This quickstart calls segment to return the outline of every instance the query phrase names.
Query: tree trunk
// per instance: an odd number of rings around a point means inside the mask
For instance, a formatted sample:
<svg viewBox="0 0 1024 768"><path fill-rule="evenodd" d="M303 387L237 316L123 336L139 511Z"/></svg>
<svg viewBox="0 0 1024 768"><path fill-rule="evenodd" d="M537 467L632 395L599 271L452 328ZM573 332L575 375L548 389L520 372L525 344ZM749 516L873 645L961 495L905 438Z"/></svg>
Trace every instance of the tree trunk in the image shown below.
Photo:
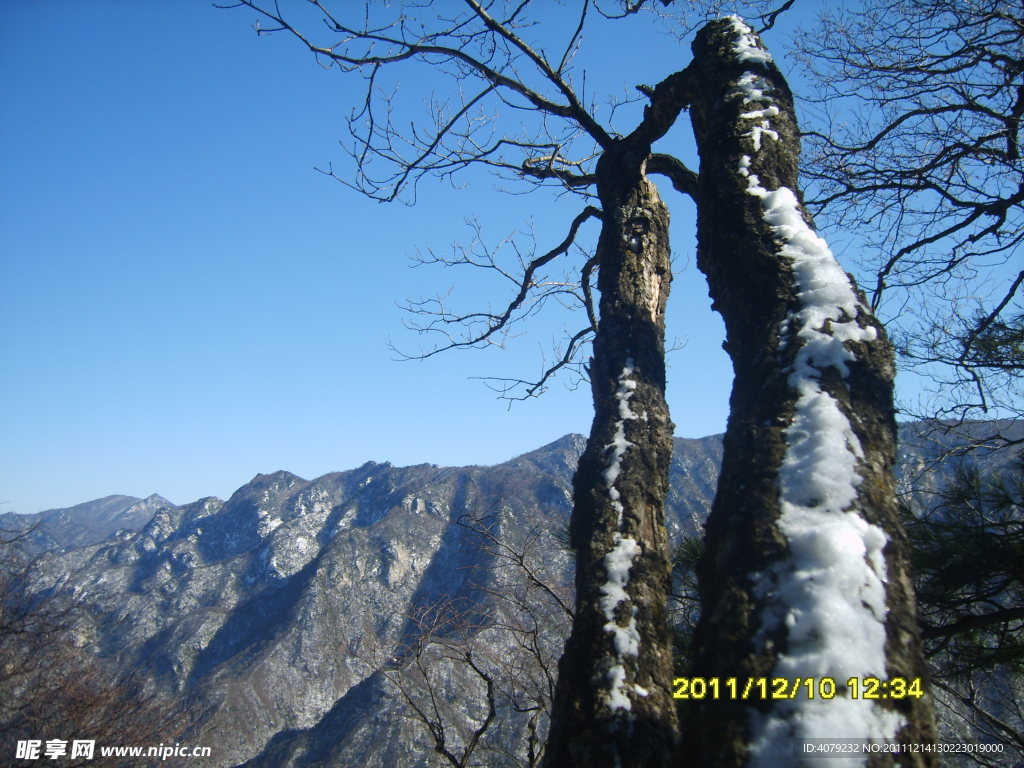
<svg viewBox="0 0 1024 768"><path fill-rule="evenodd" d="M684 713L685 738L676 764L716 767L793 765L795 739L841 738L930 743L935 735L928 699L913 697L866 700L864 678L917 680L926 676L916 624L906 539L897 520L893 473L896 439L892 391L894 368L891 346L854 285L813 230L797 193L798 135L790 90L755 34L736 18L708 24L694 42L692 119L699 150L698 265L707 277L715 309L723 315L735 374L721 475L706 533L705 553L698 567L703 612L695 640L693 674L717 683L718 699L693 702ZM930 765L932 753L875 755L870 765ZM784 700L762 696L761 679L784 678ZM857 697L847 681L857 678Z"/></svg>
<svg viewBox="0 0 1024 768"><path fill-rule="evenodd" d="M550 731L543 764L549 768L661 768L669 765L677 736L677 722L671 694L671 642L664 610L671 577L664 514L673 430L665 400L664 313L671 277L667 209L643 171L649 148L632 149L631 142L621 142L603 155L598 165L598 191L603 207L603 225L598 245L600 318L590 369L595 411L591 434L574 479L574 507L571 523L571 545L577 550L576 609L573 628L562 657Z"/></svg>

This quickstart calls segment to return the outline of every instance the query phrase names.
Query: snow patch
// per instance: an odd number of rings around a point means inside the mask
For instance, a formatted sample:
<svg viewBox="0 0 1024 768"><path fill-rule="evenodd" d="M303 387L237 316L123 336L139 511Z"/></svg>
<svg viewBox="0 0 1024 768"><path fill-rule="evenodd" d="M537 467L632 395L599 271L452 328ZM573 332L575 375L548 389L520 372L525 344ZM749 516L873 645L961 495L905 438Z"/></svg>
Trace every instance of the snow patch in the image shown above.
<svg viewBox="0 0 1024 768"><path fill-rule="evenodd" d="M847 274L838 263L826 242L804 220L795 192L784 186L772 192L761 186L759 178L750 171L751 157L744 154L740 160L738 171L747 181L749 193L762 200L764 208L763 217L781 243L780 254L792 262L801 308L784 321L785 328L796 328L795 336L804 341L795 361L790 384L796 388L802 380L817 377L826 367L835 367L845 378L849 373L847 364L855 358L844 342L870 342L877 339L877 331L873 326L861 327L855 319L861 306Z"/></svg>
<svg viewBox="0 0 1024 768"><path fill-rule="evenodd" d="M739 16L733 15L726 18L731 21L736 34L736 41L734 45L734 51L741 62L751 62L757 64L765 64L773 61L771 54L760 46L752 29Z"/></svg>
<svg viewBox="0 0 1024 768"><path fill-rule="evenodd" d="M608 704L610 709L621 709L627 711L631 710L631 702L626 694L626 685L625 681L626 675L625 669L620 663L611 667L606 674L606 678L609 683Z"/></svg>
<svg viewBox="0 0 1024 768"><path fill-rule="evenodd" d="M635 539L623 537L617 532L614 537L615 545L603 560L608 576L607 581L600 588L601 593L600 606L607 620L604 629L613 634L613 644L619 657L626 655L637 656L640 638L635 621L635 606L633 610L634 615L625 628L616 623L615 613L618 606L629 599L625 589L634 560L643 551Z"/></svg>
<svg viewBox="0 0 1024 768"><path fill-rule="evenodd" d="M257 513L258 518L257 525L257 531L259 535L264 538L274 531L283 524L283 520L279 518L275 515L263 508L258 508Z"/></svg>
<svg viewBox="0 0 1024 768"><path fill-rule="evenodd" d="M614 508L618 511L620 528L622 523L622 516L624 511L621 504L619 491L615 487L615 483L621 471L621 459L633 444L625 438L625 421L637 418L629 406L629 401L636 388L636 381L631 378L634 371L634 360L629 357L618 379L618 386L615 396L617 401L619 418L617 422L612 442L605 447L612 450L610 462L604 473L604 477Z"/></svg>
<svg viewBox="0 0 1024 768"><path fill-rule="evenodd" d="M785 623L788 651L778 657L772 676L790 679L831 677L840 684L851 677L887 677L885 659L885 565L882 551L888 539L882 529L866 521L853 509L862 478L857 474L857 461L864 453L837 401L808 374L797 382L798 399L793 421L785 433L787 450L778 478L782 508L778 525L788 544L789 556L761 578L756 591L768 600L759 637ZM791 758L793 738L826 738L840 732L847 738L893 739L903 722L902 716L863 699L849 699L842 693L832 700L806 699L775 701L770 715L753 712L752 768L776 766Z"/></svg>
<svg viewBox="0 0 1024 768"><path fill-rule="evenodd" d="M617 530L613 537L614 546L603 559L608 578L600 588L601 596L599 605L606 619L603 629L612 635L614 654L609 660L609 666L605 676L608 684L607 703L610 710L630 711L632 706L626 690L631 687L640 695L648 695L645 689L626 683L626 673L623 661L626 656L638 657L640 637L635 618L637 610L633 605L627 626L620 626L615 618L619 604L630 600L626 590L633 561L643 552L640 544L633 538L623 536L624 510L619 492L615 484L621 472L621 459L633 444L625 438L625 421L640 418L632 410L629 403L637 385L633 376L635 369L634 359L628 358L618 378L618 385L615 395L619 416L612 441L605 448L611 452L608 466L603 473L611 503L617 514Z"/></svg>
<svg viewBox="0 0 1024 768"><path fill-rule="evenodd" d="M770 119L780 114L779 108L773 103L769 94L772 90L763 77L752 72L747 72L737 81L735 94L741 98L744 106L752 105L756 107L740 114L740 120L755 120L759 122L743 135L751 139L755 151L760 151L762 146L762 136L777 141L779 137L778 132L771 128Z"/></svg>
<svg viewBox="0 0 1024 768"><path fill-rule="evenodd" d="M793 420L785 432L786 452L778 476L781 512L778 525L788 544L788 557L760 576L754 592L767 603L757 640L785 625L788 651L778 657L772 676L790 679L831 677L840 684L851 677L886 677L884 530L866 521L855 509L861 479L857 467L865 452L839 404L820 384L821 374L830 367L845 378L855 357L846 342L873 342L878 335L874 326L861 327L856 319L863 308L848 277L823 239L804 220L796 194L790 188L766 189L751 170L752 158L744 154L737 170L746 180L748 193L762 201L763 217L780 244L780 256L791 262L799 306L782 324L780 351L793 340L800 344L787 382L798 393ZM850 699L841 693L831 701L806 697L774 702L770 713L752 712L751 768L764 768L792 762L792 738L832 738L837 732L848 738L893 739L904 721L902 716L864 699ZM748 71L736 83L736 92L756 107L741 114L741 119L759 121L747 134L756 153L762 149L762 138L779 139L770 122L779 112L769 97L770 90L756 74ZM732 16L737 35L736 52L741 61L769 62L758 57L750 28Z"/></svg>

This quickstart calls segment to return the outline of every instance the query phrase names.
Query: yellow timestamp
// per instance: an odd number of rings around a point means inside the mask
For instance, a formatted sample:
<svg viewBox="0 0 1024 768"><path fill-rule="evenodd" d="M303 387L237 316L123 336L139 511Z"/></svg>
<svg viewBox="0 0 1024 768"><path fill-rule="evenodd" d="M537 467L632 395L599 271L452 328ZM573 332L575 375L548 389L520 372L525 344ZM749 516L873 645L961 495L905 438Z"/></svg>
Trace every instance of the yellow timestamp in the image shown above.
<svg viewBox="0 0 1024 768"><path fill-rule="evenodd" d="M921 698L924 694L922 680L918 678L893 677L888 679L867 676L847 678L844 682L831 677L749 677L745 678L727 677L681 677L673 679L673 698L699 700L797 699L801 698L829 700L839 697L855 699L878 700Z"/></svg>

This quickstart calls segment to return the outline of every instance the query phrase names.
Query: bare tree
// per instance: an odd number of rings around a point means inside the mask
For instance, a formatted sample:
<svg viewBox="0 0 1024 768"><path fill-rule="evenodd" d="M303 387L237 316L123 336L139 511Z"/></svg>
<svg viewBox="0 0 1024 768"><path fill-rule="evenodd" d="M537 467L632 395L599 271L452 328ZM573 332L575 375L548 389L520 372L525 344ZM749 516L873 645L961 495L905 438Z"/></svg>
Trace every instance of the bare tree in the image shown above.
<svg viewBox="0 0 1024 768"><path fill-rule="evenodd" d="M1024 114L1024 15L1020 3L1001 0L871 0L830 10L797 44L818 88L821 115L807 136L809 151L803 167L811 192L810 207L833 228L853 233L852 245L864 254L862 268L872 283L871 302L893 332L905 365L935 383L926 402L903 404L912 415L956 420L1022 415L1021 358L992 354L992 342L1024 338L1024 275L1019 262L1024 233L1024 163L1021 152L1021 119Z"/></svg>
<svg viewBox="0 0 1024 768"><path fill-rule="evenodd" d="M926 676L917 635L906 538L899 523L892 478L896 438L892 399L893 355L884 332L825 243L812 228L797 189L799 139L790 89L751 28L734 19L709 24L694 41L692 120L701 157L698 215L698 265L707 274L712 296L724 319L735 376L721 472L699 567L702 614L695 641L694 672L705 679L744 681L709 705L696 701L686 721L686 755L695 765L784 765L793 759L793 740L835 735L834 723L842 723L846 737L927 743L935 737L928 704L917 697L871 703L850 690L863 677L920 679ZM785 697L750 695L746 682L767 678L787 681ZM833 699L799 685L822 679L835 680L839 694ZM900 755L905 764L925 764L931 756Z"/></svg>
<svg viewBox="0 0 1024 768"><path fill-rule="evenodd" d="M873 285L872 302L894 334L905 367L932 381L931 392L920 402L903 402L905 411L920 418L936 418L935 429L954 429L971 447L1008 448L1021 440L1006 420L964 425L969 419L1023 416L1024 310L1020 256L1024 227L1024 178L1020 126L1024 108L1024 11L1019 3L981 0L871 0L823 14L820 26L797 41L817 88L820 116L807 138L810 151L803 169L809 181L811 205L826 222L856 234L851 242L863 255L862 268ZM988 487L973 472L945 490L939 506L909 519L925 647L936 686L940 726L968 739L989 738L1016 750L1020 745L1019 677L1015 670L1020 649L1020 599L1016 568L1020 517L1002 483ZM992 764L993 755L977 754L981 764Z"/></svg>
<svg viewBox="0 0 1024 768"><path fill-rule="evenodd" d="M972 745L975 749L965 754L953 756L946 763L955 766L979 766L993 768L1018 764L1024 752L1024 693L1019 676L1006 667L993 670L970 670L955 680L936 678L936 708L943 726L943 741Z"/></svg>
<svg viewBox="0 0 1024 768"><path fill-rule="evenodd" d="M504 674L499 678L503 692L515 711L537 713L531 719L540 738L546 735L557 678L557 660L572 622L573 591L567 553L558 545L550 522L534 518L520 521L515 532L503 528L492 518L466 514L458 522L479 535L481 550L488 556L489 566L471 586L494 607L490 627L503 634L517 653L502 660ZM530 765L538 762L542 749L531 749L539 757L530 760Z"/></svg>
<svg viewBox="0 0 1024 768"><path fill-rule="evenodd" d="M446 337L437 349L494 343L521 314L536 311L537 302L570 293L585 310L581 329L572 335L564 357L543 376L570 362L586 340L593 338L593 358L588 366L597 416L576 478L572 541L577 553L575 624L561 666L548 758L557 762L567 749L576 755L562 764L612 764L619 760L648 762L644 755L668 756L678 733L671 689L671 645L664 608L669 582L669 560L663 517L673 430L664 398L664 311L671 279L667 210L647 173L660 173L682 192L693 193L696 175L676 158L652 152L651 146L670 128L684 104L671 82L650 90L643 122L624 136L602 122L598 107L583 100L572 67L585 27L603 11L595 2L580 2L553 55L524 37L534 31L531 4L467 2L453 6L406 3L387 8L371 3L357 13L315 2L317 39L301 29L304 20L286 19L280 8L242 2L262 14L261 31L285 31L297 37L323 62L365 77L367 93L350 122L358 168L353 185L370 196L390 200L415 193L417 183L427 175L447 176L471 164L481 164L525 180L583 192L589 201L569 224L564 242L524 263L521 274L508 276L518 288L504 310L451 314L444 305L425 307ZM412 62L424 64L460 85L451 101L434 96L427 122L408 129L392 116L397 108L384 80L391 67ZM581 227L592 219L602 224L596 254L581 261L573 286L553 288L538 272L569 253ZM512 134L488 116L485 103L517 115ZM642 10L639 3L617 9L627 14ZM447 337L449 328L464 329L464 336ZM594 276L601 301L594 300Z"/></svg>
<svg viewBox="0 0 1024 768"><path fill-rule="evenodd" d="M400 694L412 719L418 722L427 732L435 752L452 768L465 768L480 765L477 758L497 714L496 675L491 658L481 658L480 647L473 641L484 628L486 619L471 606L467 608L452 600L446 600L418 609L410 616L411 638L384 663L377 662L377 668ZM469 685L461 678L453 684L452 665L469 671ZM454 685L460 686L457 693L449 689Z"/></svg>
<svg viewBox="0 0 1024 768"><path fill-rule="evenodd" d="M578 194L587 202L567 226L565 240L542 254L521 258L520 271L506 270L487 252L466 248L449 260L494 270L513 284L513 298L497 310L455 312L439 301L418 306L442 342L425 353L497 343L517 320L565 297L583 309L581 323L557 361L526 392L537 391L592 340L592 357L586 367L596 408L591 434L575 475L570 542L576 553L574 624L560 660L544 766L669 766L680 734L672 694L672 646L665 604L672 577L663 517L673 430L665 398L664 313L672 277L667 207L651 178L659 175L698 204L699 263L726 324L736 373L723 475L701 572L705 610L695 656L707 675L785 674L791 660L813 654L812 642L786 634L790 618L809 613L810 634L828 633L822 604L802 576L804 545L794 519L809 516L826 531L811 549L843 550L834 537L855 536L859 544L835 564L814 559L828 581L858 579L852 598L835 589L853 619L869 621L871 643L850 666L828 648L819 675L916 676L921 667L906 560L892 492L894 449L891 348L831 254L824 256L795 193L797 137L789 89L751 29L735 18L711 24L699 35L693 64L674 67L658 84L636 86L646 105L630 126L615 128L615 111L602 108L573 62L592 23L655 10L655 3L577 1L537 24L539 3L468 0L458 3L339 4L337 11L313 0L286 18L281 5L240 0L261 15L260 32L285 32L298 38L324 64L364 77L367 91L349 121L355 172L349 184L376 199L414 198L418 182L480 164L520 181ZM798 708L740 701L696 716L697 759L716 765L738 765L753 751L770 761L788 735L825 735L823 722ZM416 63L457 85L449 98L432 95L426 120L409 124L388 79L395 68ZM852 706L861 719L857 734L927 740L931 735L927 705L911 700L899 716L888 707ZM700 174L655 147L688 108L702 161ZM593 255L572 249L582 228L592 220L601 225ZM545 269L575 257L571 280L545 278ZM832 461L840 465L838 487L820 488ZM750 731L750 717L763 715L770 738ZM793 674L812 675L811 666L795 665ZM791 1L768 13L770 24Z"/></svg>
<svg viewBox="0 0 1024 768"><path fill-rule="evenodd" d="M493 517L467 514L457 521L475 534L486 563L473 578L468 594L459 599L446 598L411 611L404 640L398 648L347 649L347 653L361 659L382 675L399 695L410 718L421 727L441 763L458 768L505 765L520 768L536 768L542 759L555 689L557 660L571 624L572 587L567 554L560 558L548 520L518 520L513 530L503 530Z"/></svg>

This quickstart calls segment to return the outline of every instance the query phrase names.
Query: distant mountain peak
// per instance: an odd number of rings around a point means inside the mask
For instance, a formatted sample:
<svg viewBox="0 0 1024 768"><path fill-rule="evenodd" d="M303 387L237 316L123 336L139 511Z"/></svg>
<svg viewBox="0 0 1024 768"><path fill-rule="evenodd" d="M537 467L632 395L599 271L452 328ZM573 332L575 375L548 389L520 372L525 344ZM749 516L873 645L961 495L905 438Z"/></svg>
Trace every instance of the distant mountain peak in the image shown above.
<svg viewBox="0 0 1024 768"><path fill-rule="evenodd" d="M170 507L178 506L159 494L154 493L142 500L145 503L163 506L172 506Z"/></svg>

